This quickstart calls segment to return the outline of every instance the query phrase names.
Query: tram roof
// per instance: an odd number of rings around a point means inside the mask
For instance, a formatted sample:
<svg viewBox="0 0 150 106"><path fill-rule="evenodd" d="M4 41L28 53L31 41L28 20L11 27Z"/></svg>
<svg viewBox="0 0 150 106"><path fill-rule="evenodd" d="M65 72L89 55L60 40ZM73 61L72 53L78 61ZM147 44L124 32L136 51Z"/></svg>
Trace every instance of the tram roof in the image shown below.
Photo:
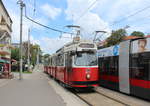
<svg viewBox="0 0 150 106"><path fill-rule="evenodd" d="M95 43L91 42L93 41L87 40L81 40L79 41L73 41L68 43L61 48L56 51L56 53L59 53L63 51L63 52L72 51L76 51L76 48L79 47L79 44L93 44L95 49ZM96 46L96 48L97 48L97 47Z"/></svg>

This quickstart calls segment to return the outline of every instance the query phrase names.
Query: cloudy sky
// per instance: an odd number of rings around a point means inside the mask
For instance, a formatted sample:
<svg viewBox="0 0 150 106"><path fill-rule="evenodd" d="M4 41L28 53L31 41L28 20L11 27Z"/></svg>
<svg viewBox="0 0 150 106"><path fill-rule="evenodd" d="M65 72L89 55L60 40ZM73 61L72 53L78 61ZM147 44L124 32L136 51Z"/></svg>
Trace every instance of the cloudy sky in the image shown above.
<svg viewBox="0 0 150 106"><path fill-rule="evenodd" d="M26 11L28 16L41 23L50 27L58 29L65 31L72 31L64 26L73 24L76 25L80 25L81 27L81 33L83 38L86 39L93 39L94 33L94 31L99 30L104 30L108 32L107 35L103 35L103 39L107 37L111 31L111 30L115 30L120 28L124 28L126 25L130 26L127 30L128 34L129 34L133 31L141 31L145 33L146 34L150 33L150 11L150 0L23 0L26 5ZM31 31L31 39L32 43L36 43L40 45L42 49L45 53L53 53L58 49L68 42L71 41L71 37L67 34L63 34L46 29L31 22L24 18L23 25L23 40L25 41L27 40L28 30L30 27ZM19 42L19 26L20 14L19 5L17 4L17 0L2 0L8 11L13 21L13 23L12 30L13 28L12 37L12 42ZM131 16L129 15L134 15L130 17L125 19L125 17ZM35 8L35 13L34 11Z"/></svg>

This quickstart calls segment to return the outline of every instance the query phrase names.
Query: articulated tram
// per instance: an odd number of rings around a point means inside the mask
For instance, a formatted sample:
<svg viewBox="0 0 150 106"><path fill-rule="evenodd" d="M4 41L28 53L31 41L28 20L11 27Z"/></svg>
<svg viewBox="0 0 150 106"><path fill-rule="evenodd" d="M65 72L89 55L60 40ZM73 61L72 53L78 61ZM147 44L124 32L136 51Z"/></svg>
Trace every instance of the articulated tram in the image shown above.
<svg viewBox="0 0 150 106"><path fill-rule="evenodd" d="M97 60L97 47L93 42L87 41L74 41L68 44L67 44L61 48L54 54L50 56L49 61L49 65L45 67L45 69L44 71L48 73L51 76L65 85L65 86L78 88L79 87L91 87L98 86L98 82L99 78Z"/></svg>
<svg viewBox="0 0 150 106"><path fill-rule="evenodd" d="M100 79L99 82L100 86L103 86L112 89L117 90L124 93L133 95L150 100L150 38L140 38L138 39L130 40L122 42L118 45L98 50L98 59L99 71L100 71L99 75Z"/></svg>

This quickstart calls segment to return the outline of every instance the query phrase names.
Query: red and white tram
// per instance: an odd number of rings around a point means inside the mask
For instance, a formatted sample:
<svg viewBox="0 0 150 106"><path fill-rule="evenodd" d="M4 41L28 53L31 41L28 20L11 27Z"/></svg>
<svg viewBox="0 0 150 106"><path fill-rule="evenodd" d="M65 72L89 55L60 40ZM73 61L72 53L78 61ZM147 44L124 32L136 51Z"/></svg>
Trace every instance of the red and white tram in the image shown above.
<svg viewBox="0 0 150 106"><path fill-rule="evenodd" d="M100 73L100 86L102 86L113 89L117 90L124 93L133 95L150 100L150 38L140 38L138 39L130 40L122 42L118 45L98 50L98 62Z"/></svg>
<svg viewBox="0 0 150 106"><path fill-rule="evenodd" d="M93 87L98 85L99 76L98 72L97 57L96 53L97 51L97 47L93 42L85 41L74 41L68 44L67 44L60 49L54 54L51 57L50 55L49 68L45 67L45 71L51 76L57 80L63 83L67 86L72 87Z"/></svg>

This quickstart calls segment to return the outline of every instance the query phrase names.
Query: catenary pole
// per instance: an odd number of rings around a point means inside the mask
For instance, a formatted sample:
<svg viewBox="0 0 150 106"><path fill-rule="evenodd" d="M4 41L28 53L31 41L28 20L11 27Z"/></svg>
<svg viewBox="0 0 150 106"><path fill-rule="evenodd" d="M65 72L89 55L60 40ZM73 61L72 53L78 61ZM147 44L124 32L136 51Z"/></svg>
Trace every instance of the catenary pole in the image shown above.
<svg viewBox="0 0 150 106"><path fill-rule="evenodd" d="M37 49L37 65L39 65L39 46Z"/></svg>
<svg viewBox="0 0 150 106"><path fill-rule="evenodd" d="M30 69L30 29L28 29L28 72Z"/></svg>
<svg viewBox="0 0 150 106"><path fill-rule="evenodd" d="M23 49L22 44L22 28L23 14L23 8L25 5L22 0L19 0L18 3L19 5L20 3L20 68L19 79L22 80L23 79L22 72L22 66L23 62L22 57L22 47Z"/></svg>

